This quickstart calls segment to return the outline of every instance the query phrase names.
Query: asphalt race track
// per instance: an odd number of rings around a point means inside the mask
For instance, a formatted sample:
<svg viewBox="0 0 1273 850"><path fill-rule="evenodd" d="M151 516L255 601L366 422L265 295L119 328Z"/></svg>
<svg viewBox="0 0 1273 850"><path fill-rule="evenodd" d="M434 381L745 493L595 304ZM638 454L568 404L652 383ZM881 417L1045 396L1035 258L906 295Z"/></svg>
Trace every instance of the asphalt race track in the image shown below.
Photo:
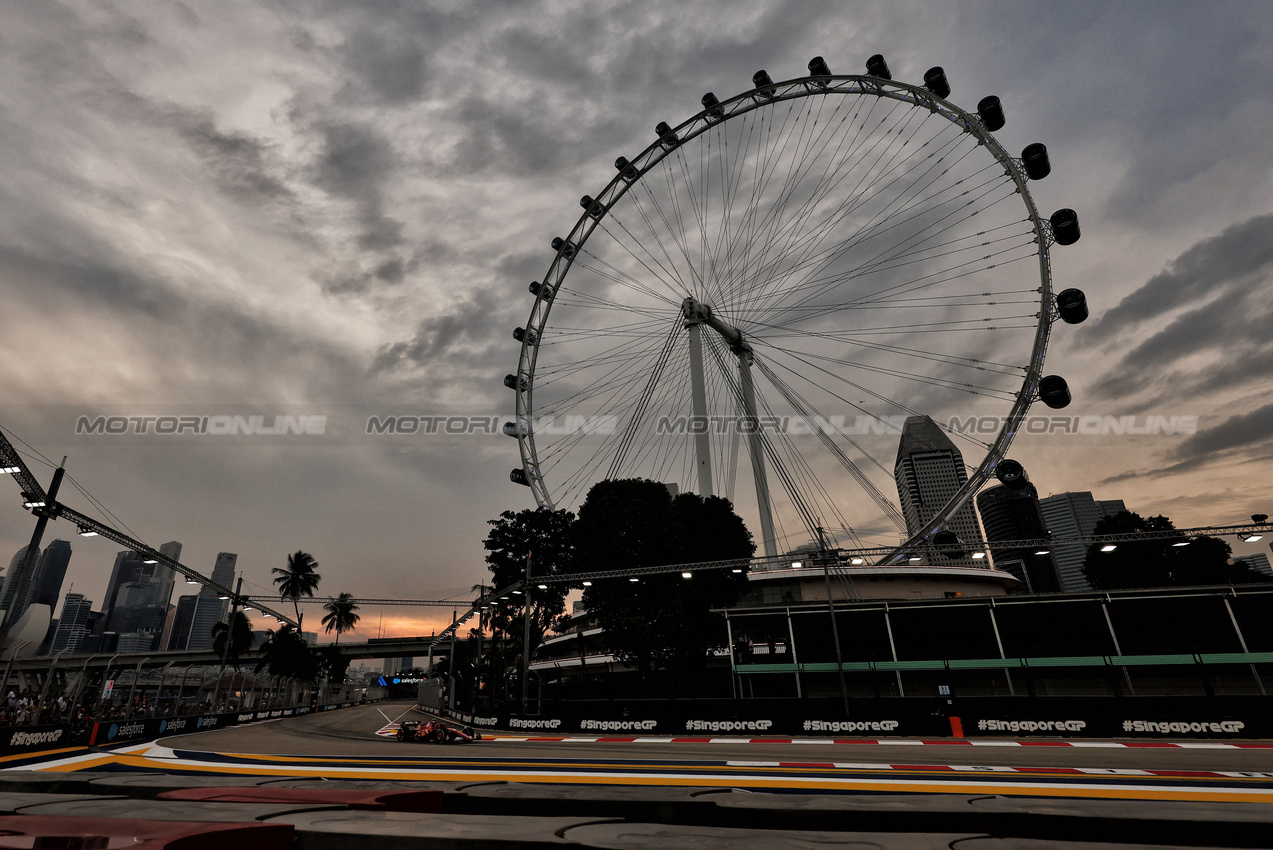
<svg viewBox="0 0 1273 850"><path fill-rule="evenodd" d="M428 787L445 791L444 814L410 817L459 819L460 831L475 839L488 823L493 831L478 843L448 843L440 833L429 846L541 846L502 839L505 819L592 818L552 832L559 844L613 847L738 846L933 846L973 848L1096 846L1190 846L1273 847L1273 743L1018 740L837 742L830 739L675 738L534 736L495 733L475 743L443 745L401 743L390 737L399 719L421 718L408 702L371 705L54 758L25 768L64 777L58 791L118 793L123 785L158 788L224 783L306 787ZM0 787L32 774L0 770ZM72 787L75 777L99 777Z"/></svg>

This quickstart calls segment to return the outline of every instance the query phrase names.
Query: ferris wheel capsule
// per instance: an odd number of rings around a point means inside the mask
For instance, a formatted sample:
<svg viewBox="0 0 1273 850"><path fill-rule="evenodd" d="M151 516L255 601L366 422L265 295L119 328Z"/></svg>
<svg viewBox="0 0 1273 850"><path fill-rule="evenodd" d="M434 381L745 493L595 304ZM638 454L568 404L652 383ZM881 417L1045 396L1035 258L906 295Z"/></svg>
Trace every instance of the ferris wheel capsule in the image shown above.
<svg viewBox="0 0 1273 850"><path fill-rule="evenodd" d="M991 95L984 98L978 103L977 113L986 129L992 132L996 132L1005 126L1006 119L999 97Z"/></svg>
<svg viewBox="0 0 1273 850"><path fill-rule="evenodd" d="M1024 467L1017 461L1010 459L1004 459L998 463L995 469L995 477L1006 487L1013 490L1023 489L1028 482Z"/></svg>
<svg viewBox="0 0 1273 850"><path fill-rule="evenodd" d="M1034 143L1025 147L1022 152L1022 161L1028 177L1033 180L1040 180L1048 176L1051 170L1050 163L1045 145L1041 143Z"/></svg>
<svg viewBox="0 0 1273 850"><path fill-rule="evenodd" d="M780 86L765 72L753 76L754 88L724 100L705 93L701 111L674 128L665 121L632 158L618 157L603 187L586 198L545 273L539 293L526 325L540 335L522 346L516 375L535 382L535 392L516 392L515 422L589 422L597 428L545 427L518 433L524 481L541 507L577 508L595 481L638 477L733 501L769 554L819 539L819 517L836 516L835 529L893 523L906 538L897 552L933 551L934 534L952 532L943 550L967 549L978 533L958 524L972 494L993 477L1031 404L1068 405L1070 392L1060 376L1042 376L1053 321L1075 318L1077 301L1053 295L1050 247L1075 237L1076 221L1039 216L1031 184L1051 170L1044 145L1010 154L992 134L1006 123L998 97L983 98L974 112L945 101L951 90L943 68L929 68L921 85L896 81L878 53L865 76L834 77L822 56L809 62L810 77ZM997 409L998 435L947 432L971 470L955 494L916 530L891 495L900 422L921 412L937 423L960 412L964 392ZM1023 287L1027 259L1039 278ZM846 422L845 403L861 414Z"/></svg>
<svg viewBox="0 0 1273 850"><path fill-rule="evenodd" d="M1085 295L1080 289L1070 288L1060 292L1057 296L1057 307L1060 318L1068 324L1079 324L1086 320L1089 314Z"/></svg>
<svg viewBox="0 0 1273 850"><path fill-rule="evenodd" d="M951 89L943 68L940 66L934 66L924 73L924 84L926 88L938 97L943 98L947 98L951 93Z"/></svg>
<svg viewBox="0 0 1273 850"><path fill-rule="evenodd" d="M1071 401L1071 394L1066 381L1059 375L1050 375L1042 378L1039 384L1039 398L1048 406L1055 409L1060 409L1069 405Z"/></svg>

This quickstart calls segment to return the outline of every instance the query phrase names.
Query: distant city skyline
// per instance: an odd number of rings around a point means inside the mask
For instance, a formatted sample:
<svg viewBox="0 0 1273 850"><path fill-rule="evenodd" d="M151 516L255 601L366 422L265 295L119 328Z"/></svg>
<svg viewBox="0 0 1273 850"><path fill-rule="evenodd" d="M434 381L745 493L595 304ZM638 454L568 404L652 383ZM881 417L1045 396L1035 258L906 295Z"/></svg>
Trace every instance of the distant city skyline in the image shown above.
<svg viewBox="0 0 1273 850"><path fill-rule="evenodd" d="M614 162L655 142L654 125L693 116L707 90L723 98L749 90L756 70L789 80L820 54L835 73L863 73L870 54L883 53L896 80L920 83L927 67L942 65L961 108L1000 96L1008 122L995 135L1013 155L1035 141L1047 144L1053 173L1030 186L1044 216L1063 206L1078 211L1083 238L1051 257L1053 289L1083 288L1092 314L1083 326L1054 326L1044 370L1066 377L1075 401L1062 412L1036 406L1009 454L1027 468L1041 497L1083 491L1186 526L1237 523L1273 507L1273 401L1269 290L1273 277L1273 107L1262 82L1273 78L1273 6L1265 2L1069 4L972 0L940 7L924 2L646 2L509 4L496 15L474 4L282 4L243 0L207 5L51 0L6 8L0 113L7 179L0 187L0 297L7 321L0 342L0 424L45 484L63 454L69 456L61 499L150 543L181 539L185 564L210 571L218 552L235 552L249 594L270 593L272 570L301 548L320 562L320 595L471 599L471 587L488 579L482 541L499 512L533 507L528 489L509 483L518 448L497 426L514 412L503 377L517 368L512 330L527 323L530 282L544 280L553 240L584 214L578 201L615 177ZM117 546L53 521L45 538L69 538L75 551L63 581L102 605ZM8 476L0 478L0 552L12 553L29 542L33 521ZM457 416L477 421L466 433L367 434L368 418ZM386 635L427 634L448 624L450 611L400 607L383 611ZM75 433L78 419L123 416L127 433ZM866 542L896 543L894 527L856 529ZM375 633L381 611L365 612L360 634ZM1267 553L1266 542L1234 545L1236 554ZM972 393L960 420L982 416ZM1083 430L1079 416L1119 425Z"/></svg>

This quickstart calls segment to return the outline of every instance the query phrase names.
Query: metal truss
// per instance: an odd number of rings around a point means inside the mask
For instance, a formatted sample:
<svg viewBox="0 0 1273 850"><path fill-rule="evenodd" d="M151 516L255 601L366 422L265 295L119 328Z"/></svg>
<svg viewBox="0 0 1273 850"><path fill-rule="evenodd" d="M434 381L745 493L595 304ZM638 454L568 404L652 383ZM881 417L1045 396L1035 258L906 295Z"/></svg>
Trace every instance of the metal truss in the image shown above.
<svg viewBox="0 0 1273 850"><path fill-rule="evenodd" d="M682 572L697 572L726 569L763 573L791 569L795 565L842 570L852 566L871 567L891 566L870 563L871 559L898 553L897 559L940 551L940 547L928 546L901 549L899 554L896 546L857 549L838 549L806 555L789 555L771 558L738 559L587 572L535 578L541 584L576 584L586 581L637 577ZM1117 544L1143 541L1170 540L1182 542L1201 536L1226 536L1273 535L1273 522L1238 524L1157 531L1078 536L1059 536L991 542L982 540L961 541L959 545L967 551L989 551L1036 547L1042 549L1064 544ZM864 563L853 564L855 558Z"/></svg>
<svg viewBox="0 0 1273 850"><path fill-rule="evenodd" d="M143 560L160 564L216 593L240 606L246 598L235 594L233 590L220 584L143 543L93 518L72 509L56 501L49 502L46 493L2 431L0 431L0 468L9 470L22 489L24 503L35 517L44 516L51 520L66 519L76 524L81 534L97 535L117 543L140 555ZM290 617L262 605L255 605L260 611L294 627L300 625Z"/></svg>

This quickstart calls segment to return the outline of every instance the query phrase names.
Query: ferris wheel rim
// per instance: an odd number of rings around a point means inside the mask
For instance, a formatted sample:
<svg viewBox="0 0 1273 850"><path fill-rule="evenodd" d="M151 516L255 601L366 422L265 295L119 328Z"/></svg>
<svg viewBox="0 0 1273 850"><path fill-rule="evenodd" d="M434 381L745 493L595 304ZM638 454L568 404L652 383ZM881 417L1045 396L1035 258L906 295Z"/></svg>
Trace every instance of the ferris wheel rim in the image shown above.
<svg viewBox="0 0 1273 850"><path fill-rule="evenodd" d="M894 551L913 550L932 535L992 476L1037 395L1051 327L1055 317L1049 256L1053 241L1049 225L1039 214L1027 185L1030 180L1019 159L1008 153L978 117L921 86L864 75L833 75L821 77L799 77L750 89L700 111L656 139L619 171L575 222L542 279L546 292L557 293L581 250L615 204L637 186L651 170L673 152L704 133L748 113L784 102L831 95L886 98L940 115L984 147L1002 167L1017 189L1035 237L1039 267L1039 314L1021 387L990 448L955 497L927 523ZM527 421L534 416L535 373L543 333L555 299L536 293L520 350L515 391L515 422ZM534 428L518 428L516 434L525 478L539 507L557 507L540 470Z"/></svg>

